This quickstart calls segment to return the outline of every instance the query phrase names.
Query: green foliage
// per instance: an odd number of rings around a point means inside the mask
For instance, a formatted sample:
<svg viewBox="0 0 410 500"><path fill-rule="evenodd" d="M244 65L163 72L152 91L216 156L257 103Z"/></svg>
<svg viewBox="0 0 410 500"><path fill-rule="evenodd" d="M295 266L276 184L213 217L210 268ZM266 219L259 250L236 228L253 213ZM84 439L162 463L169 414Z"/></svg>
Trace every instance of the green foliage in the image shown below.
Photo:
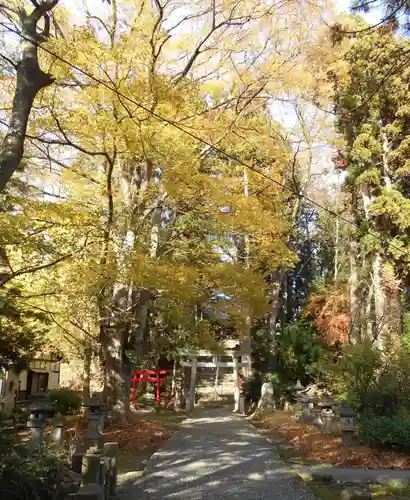
<svg viewBox="0 0 410 500"><path fill-rule="evenodd" d="M338 395L340 399L347 399L357 411L359 419L363 420L375 416L394 416L406 414L410 411L410 356L403 347L392 347L387 345L382 353L370 340L365 340L354 345L345 347L340 358L334 363L328 363L328 372L333 394Z"/></svg>
<svg viewBox="0 0 410 500"><path fill-rule="evenodd" d="M7 370L13 366L18 371L22 369L26 366L29 359L41 346L48 323L44 314L36 312L29 308L22 306L19 302L20 291L18 289L6 290L0 290L0 368Z"/></svg>
<svg viewBox="0 0 410 500"><path fill-rule="evenodd" d="M64 476L65 462L62 458L49 452L44 448L28 453L26 448L16 442L16 440L10 434L0 431L0 498L10 500L56 500L59 484Z"/></svg>
<svg viewBox="0 0 410 500"><path fill-rule="evenodd" d="M278 337L277 348L277 370L281 377L283 383L290 382L294 383L299 379L302 384L307 384L317 379L321 373L319 361L327 349L318 331L312 322L302 319L298 321L285 326Z"/></svg>
<svg viewBox="0 0 410 500"><path fill-rule="evenodd" d="M393 446L402 449L410 449L410 420L402 418L398 416L389 417L383 416L378 416L365 419L360 426L360 432L363 440L373 445Z"/></svg>
<svg viewBox="0 0 410 500"><path fill-rule="evenodd" d="M57 411L64 415L70 414L74 414L78 413L81 409L82 403L82 399L80 395L76 392L68 388L60 388L47 391L47 397L56 405Z"/></svg>

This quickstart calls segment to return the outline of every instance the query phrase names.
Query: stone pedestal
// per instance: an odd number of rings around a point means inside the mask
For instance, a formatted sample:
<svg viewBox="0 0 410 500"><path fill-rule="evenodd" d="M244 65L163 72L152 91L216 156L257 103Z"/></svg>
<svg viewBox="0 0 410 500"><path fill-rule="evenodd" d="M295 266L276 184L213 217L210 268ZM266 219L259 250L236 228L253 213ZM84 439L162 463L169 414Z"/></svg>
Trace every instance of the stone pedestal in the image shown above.
<svg viewBox="0 0 410 500"><path fill-rule="evenodd" d="M104 455L107 460L106 475L107 480L106 491L106 497L111 499L116 497L116 490L118 470L118 465L119 447L118 443L113 442L111 443L104 443Z"/></svg>
<svg viewBox="0 0 410 500"><path fill-rule="evenodd" d="M302 419L303 411L302 413L303 407L302 402L298 401L294 404L294 418L296 421L300 421Z"/></svg>
<svg viewBox="0 0 410 500"><path fill-rule="evenodd" d="M311 424L319 428L323 428L324 424L324 423L321 417L321 412L320 408L316 408L312 411L314 412L314 417Z"/></svg>
<svg viewBox="0 0 410 500"><path fill-rule="evenodd" d="M103 446L103 441L101 432L102 430L102 422L104 407L103 403L98 400L97 398L93 397L88 404L85 404L88 425L87 430L85 441L85 448L86 450L93 447L97 447L97 449L102 450Z"/></svg>
<svg viewBox="0 0 410 500"><path fill-rule="evenodd" d="M43 444L44 434L44 429L46 424L46 420L41 416L31 414L27 426L31 431L31 444L30 442L31 447L38 447Z"/></svg>
<svg viewBox="0 0 410 500"><path fill-rule="evenodd" d="M60 415L52 418L50 422L52 424L53 428L51 435L51 441L53 446L56 447L62 447L64 443L65 419Z"/></svg>
<svg viewBox="0 0 410 500"><path fill-rule="evenodd" d="M93 447L88 449L83 458L82 473L82 485L93 484L101 484L102 482L101 465L102 453L97 447Z"/></svg>
<svg viewBox="0 0 410 500"><path fill-rule="evenodd" d="M328 433L332 433L334 428L333 423L333 417L334 419L333 411L330 409L323 409L321 415L323 423L323 428L324 432Z"/></svg>
<svg viewBox="0 0 410 500"><path fill-rule="evenodd" d="M104 490L102 486L98 484L88 484L88 485L81 487L75 495L75 499L88 500L104 500Z"/></svg>

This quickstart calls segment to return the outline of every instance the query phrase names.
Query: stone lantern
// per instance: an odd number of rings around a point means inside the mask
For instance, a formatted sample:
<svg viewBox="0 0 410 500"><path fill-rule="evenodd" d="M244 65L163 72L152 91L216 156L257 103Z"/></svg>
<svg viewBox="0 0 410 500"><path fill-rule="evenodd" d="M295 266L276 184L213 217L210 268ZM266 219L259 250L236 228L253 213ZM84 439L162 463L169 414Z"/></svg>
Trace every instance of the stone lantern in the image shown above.
<svg viewBox="0 0 410 500"><path fill-rule="evenodd" d="M46 397L44 393L40 393L34 398L33 398L27 407L29 413L29 417L27 427L31 429L31 444L35 447L40 446L43 442L44 430L47 420L53 416L56 412L56 408Z"/></svg>
<svg viewBox="0 0 410 500"><path fill-rule="evenodd" d="M354 409L350 407L347 403L342 403L339 410L340 418L340 427L342 432L343 442L346 446L352 445L354 435L356 427L356 413Z"/></svg>
<svg viewBox="0 0 410 500"><path fill-rule="evenodd" d="M87 432L85 440L85 450L92 447L96 447L101 450L103 446L103 441L101 432L103 429L101 422L105 408L104 404L96 397L92 397L88 403L83 405L86 409L87 420L88 422Z"/></svg>

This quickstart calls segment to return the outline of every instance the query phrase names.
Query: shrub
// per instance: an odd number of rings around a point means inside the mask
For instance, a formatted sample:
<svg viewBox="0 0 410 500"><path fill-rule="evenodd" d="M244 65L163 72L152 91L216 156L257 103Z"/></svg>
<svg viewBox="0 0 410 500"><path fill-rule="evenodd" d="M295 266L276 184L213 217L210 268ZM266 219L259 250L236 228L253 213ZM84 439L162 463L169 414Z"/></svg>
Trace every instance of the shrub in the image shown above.
<svg viewBox="0 0 410 500"><path fill-rule="evenodd" d="M277 341L277 357L276 370L279 374L281 379L284 384L294 384L299 379L304 386L321 378L321 373L319 361L324 355L327 348L319 332L313 323L305 319L287 324L281 331Z"/></svg>
<svg viewBox="0 0 410 500"><path fill-rule="evenodd" d="M60 388L47 391L47 397L56 405L57 411L64 415L77 413L80 411L82 404L82 400L80 396L74 391L70 389L66 388Z"/></svg>
<svg viewBox="0 0 410 500"><path fill-rule="evenodd" d="M56 455L51 454L44 448L28 453L26 447L16 441L16 436L4 431L0 433L0 499L11 500L56 500L59 489L59 486L64 477L64 473L66 466L66 461Z"/></svg>
<svg viewBox="0 0 410 500"><path fill-rule="evenodd" d="M375 445L390 446L397 447L401 449L410 449L410 420L401 418L399 416L387 417L380 416L382 417L371 417L363 420L360 426L360 430L362 438L365 442Z"/></svg>

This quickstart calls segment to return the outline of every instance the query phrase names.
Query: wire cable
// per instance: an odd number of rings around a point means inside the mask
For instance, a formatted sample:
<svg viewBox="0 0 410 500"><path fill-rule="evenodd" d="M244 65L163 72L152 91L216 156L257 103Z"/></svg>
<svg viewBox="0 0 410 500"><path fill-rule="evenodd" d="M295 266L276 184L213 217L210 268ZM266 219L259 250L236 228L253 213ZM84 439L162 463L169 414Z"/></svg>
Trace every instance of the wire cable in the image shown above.
<svg viewBox="0 0 410 500"><path fill-rule="evenodd" d="M0 21L0 25L9 31L17 35L24 40L29 42L63 63L75 70L124 99L146 112L160 121L164 122L180 131L225 157L243 166L261 176L271 182L324 211L344 222L360 230L361 226L332 210L322 204L317 202L308 196L295 190L288 186L273 178L237 157L229 153L205 139L198 136L172 120L165 117L151 110L142 104L123 93L89 72L72 63L35 41L26 36L18 30L14 29ZM369 232L369 234L399 251L404 253L404 249L392 244L378 234ZM258 165L270 168L264 161L258 159Z"/></svg>

